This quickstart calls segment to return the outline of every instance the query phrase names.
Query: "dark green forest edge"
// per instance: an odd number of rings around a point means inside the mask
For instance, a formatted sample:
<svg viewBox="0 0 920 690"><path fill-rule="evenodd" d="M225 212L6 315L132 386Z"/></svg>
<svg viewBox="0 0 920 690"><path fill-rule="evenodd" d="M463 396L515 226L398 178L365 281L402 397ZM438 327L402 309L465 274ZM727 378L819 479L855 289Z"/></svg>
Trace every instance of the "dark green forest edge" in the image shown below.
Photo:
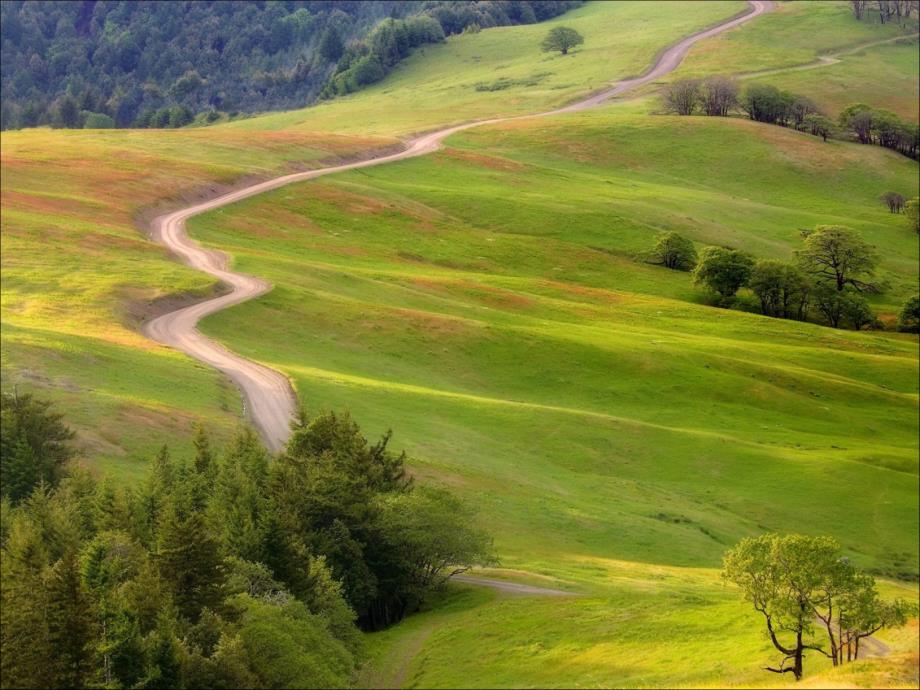
<svg viewBox="0 0 920 690"><path fill-rule="evenodd" d="M285 450L272 459L251 430L243 428L223 450L215 451L200 426L191 451L175 460L165 445L155 458L144 483L124 489L81 470L70 444L73 434L49 403L15 392L2 394L0 557L0 687L15 688L349 688L364 658L362 631L378 630L401 620L453 575L475 565L496 564L491 538L476 527L473 513L445 490L414 485L405 468L405 456L388 450L390 434L371 445L347 414L300 415ZM836 666L859 660L860 642L883 628L902 626L917 608L903 599L882 600L873 577L853 567L832 538L769 534L743 540L725 554L722 574L762 616L780 663L765 670L803 678L806 652L822 654Z"/></svg>
<svg viewBox="0 0 920 690"><path fill-rule="evenodd" d="M0 4L2 110L0 128L11 129L47 125L66 128L179 127L195 122L206 123L250 113L304 107L321 98L347 93L379 80L416 47L445 40L445 36L489 27L534 23L555 17L581 4L581 0L426 0L422 2L299 0L254 3L206 2L98 1L48 3L10 0Z"/></svg>
<svg viewBox="0 0 920 690"><path fill-rule="evenodd" d="M405 470L405 456L388 450L389 435L370 444L347 414L301 415L283 452L272 459L252 432L243 428L228 446L217 452L200 428L192 448L174 458L165 445L153 461L145 482L127 489L82 471L70 445L73 434L49 404L24 394L2 395L2 517L0 521L2 606L2 687L209 688L346 687L362 657L362 630L376 630L397 622L453 574L476 564L494 564L491 539L475 527L471 511L445 490L415 485Z"/></svg>

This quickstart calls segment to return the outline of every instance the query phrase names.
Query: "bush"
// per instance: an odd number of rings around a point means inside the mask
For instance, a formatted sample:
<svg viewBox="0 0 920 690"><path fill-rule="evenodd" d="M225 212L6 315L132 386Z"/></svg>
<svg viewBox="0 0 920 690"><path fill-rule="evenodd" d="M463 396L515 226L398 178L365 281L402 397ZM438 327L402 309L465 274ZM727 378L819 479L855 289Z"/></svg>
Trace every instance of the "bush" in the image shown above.
<svg viewBox="0 0 920 690"><path fill-rule="evenodd" d="M105 114L86 111L82 111L84 123L83 125L85 129L103 129L114 128L116 124L113 118Z"/></svg>

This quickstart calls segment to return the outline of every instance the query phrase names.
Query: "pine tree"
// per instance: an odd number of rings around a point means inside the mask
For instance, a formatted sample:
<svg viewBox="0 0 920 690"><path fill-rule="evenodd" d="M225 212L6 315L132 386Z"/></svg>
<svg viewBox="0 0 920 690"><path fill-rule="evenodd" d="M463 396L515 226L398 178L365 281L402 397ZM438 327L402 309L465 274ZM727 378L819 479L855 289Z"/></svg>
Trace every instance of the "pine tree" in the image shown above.
<svg viewBox="0 0 920 690"><path fill-rule="evenodd" d="M207 478L209 482L213 481L214 461L213 454L210 448L209 439L203 427L200 423L196 425L194 443L195 451L196 451L194 463L195 471L199 474Z"/></svg>
<svg viewBox="0 0 920 690"><path fill-rule="evenodd" d="M337 62L342 56L344 52L344 46L338 32L334 27L331 26L326 29L321 38L319 49L321 56L329 62Z"/></svg>
<svg viewBox="0 0 920 690"><path fill-rule="evenodd" d="M55 654L45 662L52 666L55 679L53 687L76 688L82 687L91 668L93 631L91 623L95 616L87 593L81 581L77 560L71 552L55 563L44 575L47 600L48 641Z"/></svg>
<svg viewBox="0 0 920 690"><path fill-rule="evenodd" d="M46 598L42 575L48 561L48 550L43 541L41 532L35 524L20 512L13 520L0 560L0 671L3 687L52 687L53 679L48 662L55 652L50 645L46 615Z"/></svg>
<svg viewBox="0 0 920 690"><path fill-rule="evenodd" d="M8 497L15 503L28 496L39 482L40 474L36 457L24 434L20 433L9 445L5 444L4 451L0 457L0 485L3 495Z"/></svg>
<svg viewBox="0 0 920 690"><path fill-rule="evenodd" d="M200 511L189 511L184 516L176 498L168 503L158 526L158 546L156 560L159 573L171 592L180 614L193 621L197 620L204 607L214 608L220 602L221 596L220 588L223 578L217 542L211 537L203 516Z"/></svg>

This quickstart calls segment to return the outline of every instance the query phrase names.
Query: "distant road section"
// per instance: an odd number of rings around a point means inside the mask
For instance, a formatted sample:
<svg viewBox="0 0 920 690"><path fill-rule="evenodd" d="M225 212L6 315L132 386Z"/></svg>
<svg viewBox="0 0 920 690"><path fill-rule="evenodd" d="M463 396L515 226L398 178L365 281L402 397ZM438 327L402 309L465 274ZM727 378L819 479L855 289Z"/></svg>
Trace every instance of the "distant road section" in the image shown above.
<svg viewBox="0 0 920 690"><path fill-rule="evenodd" d="M438 150L446 137L469 128L512 120L575 112L598 106L611 98L653 81L672 71L678 66L694 43L738 26L772 9L773 3L768 0L749 0L749 10L743 14L685 38L663 52L651 69L642 76L617 83L610 88L567 106L539 114L482 120L449 127L420 136L410 141L404 150L394 154L274 178L156 218L151 223L151 237L191 267L214 276L231 289L229 293L157 317L143 325L143 333L155 341L177 349L217 369L231 378L243 393L247 414L271 451L280 451L288 437L296 405L295 395L289 380L281 373L240 356L205 337L197 329L197 323L206 316L264 294L272 288L265 280L229 271L227 257L220 252L205 249L187 236L185 224L188 218L285 185L339 172L383 164L427 154Z"/></svg>

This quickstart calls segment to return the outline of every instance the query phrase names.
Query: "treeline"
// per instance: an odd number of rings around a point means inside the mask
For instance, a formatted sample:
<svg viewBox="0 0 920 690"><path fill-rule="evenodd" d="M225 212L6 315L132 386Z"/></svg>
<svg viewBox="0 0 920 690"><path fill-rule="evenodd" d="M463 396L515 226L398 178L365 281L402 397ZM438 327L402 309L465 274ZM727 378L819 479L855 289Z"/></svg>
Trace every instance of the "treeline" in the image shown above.
<svg viewBox="0 0 920 690"><path fill-rule="evenodd" d="M424 13L405 19L389 19L376 26L365 39L350 42L346 47L334 31L325 35L321 47L324 56L338 62L334 73L321 93L321 97L328 98L349 93L380 80L399 62L410 55L420 45L443 42L448 35L466 32L477 32L483 28L534 23L555 17L581 4L583 0L505 0L501 1L487 0L475 2L428 2Z"/></svg>
<svg viewBox="0 0 920 690"><path fill-rule="evenodd" d="M854 17L858 20L869 19L874 16L882 24L893 22L904 25L915 14L920 15L920 0L850 0L850 6Z"/></svg>
<svg viewBox="0 0 920 690"><path fill-rule="evenodd" d="M799 320L810 320L837 328L849 327L857 330L883 327L865 299L866 293L883 291L885 284L873 279L878 260L877 252L854 231L843 226L821 225L811 231L803 231L803 247L796 251L795 262L755 258L746 252L728 247L708 246L697 252L693 242L674 232L662 233L648 258L649 262L677 270L692 271L694 282L710 291L720 306L749 308L771 317ZM904 304L898 319L897 328L904 332L920 332L920 299L913 297ZM737 294L743 288L748 288L754 299L753 304Z"/></svg>
<svg viewBox="0 0 920 690"><path fill-rule="evenodd" d="M100 482L73 466L72 433L49 405L28 395L2 394L2 514L0 518L0 655L4 687L210 688L345 687L362 655L361 629L376 630L400 620L457 569L493 562L490 538L473 526L470 510L444 490L415 486L405 470L404 457L388 450L389 435L370 444L348 415L327 414L298 420L285 451L271 459L252 432L243 430L219 452L200 429L190 454L175 458L164 445L143 482L128 487L104 477Z"/></svg>
<svg viewBox="0 0 920 690"><path fill-rule="evenodd" d="M287 0L267 3L203 2L168 2L124 0L47 3L34 0L7 0L0 4L0 88L0 129L11 129L49 125L55 127L172 127L195 120L206 122L236 114L302 107L316 101L322 91L331 96L340 89L355 88L390 68L412 48L406 42L432 42L476 25L484 27L536 22L559 14L580 3L570 0L482 0L409 2L392 0L351 0L343 3L324 0ZM346 76L329 80L332 75L350 71Z"/></svg>
<svg viewBox="0 0 920 690"><path fill-rule="evenodd" d="M749 84L742 90L735 80L722 76L715 76L703 80L683 79L670 84L663 92L664 105L667 110L682 115L692 115L699 112L712 116L727 116L736 112L744 113L752 120L794 129L827 139L833 137L854 139L864 144L874 144L888 148L915 159L920 158L920 125L904 123L893 112L874 108L862 103L850 105L841 112L836 121L830 118L807 96L794 94L771 85L755 83Z"/></svg>

